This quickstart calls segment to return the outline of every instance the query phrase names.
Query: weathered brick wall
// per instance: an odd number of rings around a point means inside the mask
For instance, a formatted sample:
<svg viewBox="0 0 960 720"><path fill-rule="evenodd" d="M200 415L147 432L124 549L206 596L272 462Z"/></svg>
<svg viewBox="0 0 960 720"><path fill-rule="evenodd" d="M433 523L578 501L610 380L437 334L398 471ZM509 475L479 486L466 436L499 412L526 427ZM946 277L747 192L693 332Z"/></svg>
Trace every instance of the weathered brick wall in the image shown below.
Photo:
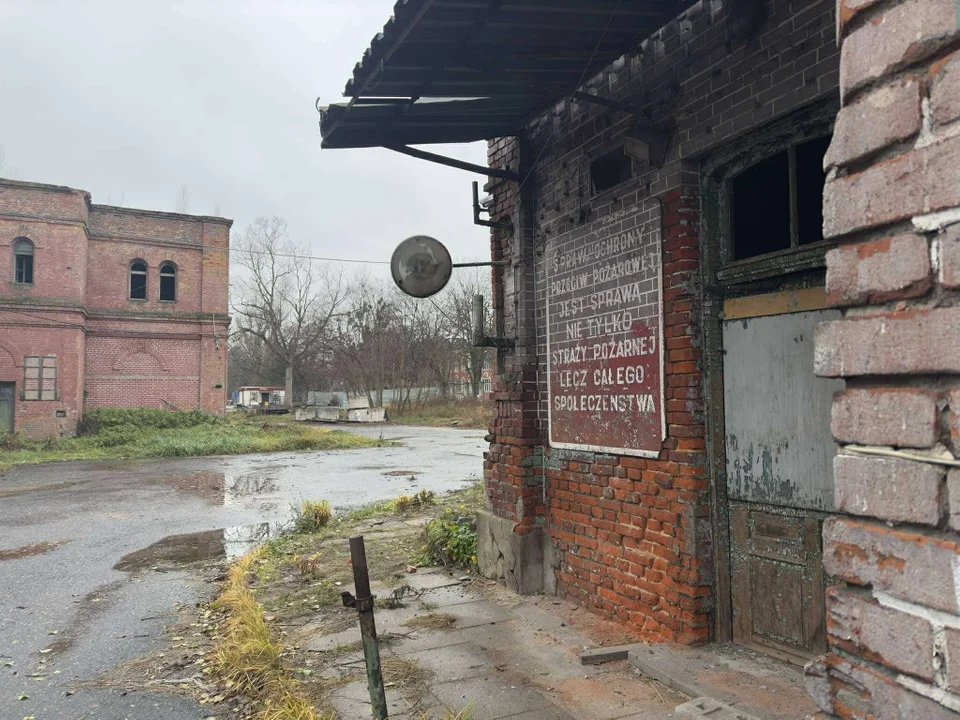
<svg viewBox="0 0 960 720"><path fill-rule="evenodd" d="M706 460L700 315L699 208L697 157L803 105L835 95L839 75L832 2L769 1L764 25L748 43L729 43L723 6L716 2L701 2L646 42L636 55L626 56L586 84L591 92L641 107L639 117L583 101L562 101L531 126L531 145L524 154L518 141L503 138L489 144L489 165L519 170L532 208L528 222L517 221L523 205L517 183L498 181L486 185L493 195L492 218L511 218L515 232L494 231L491 256L511 259L512 266L495 274L495 303L499 301L505 335L520 338L519 352L506 354L494 395L497 405L485 470L488 503L496 514L518 522L516 533L541 523L551 538L557 591L604 615L616 616L648 638L694 642L708 637L712 574ZM652 459L546 449L546 256L555 238L569 228L649 199L661 202L665 384L667 438L658 457ZM589 191L589 162L615 146L630 127L640 119L666 130L670 138L664 165L594 199ZM533 278L523 264L533 258Z"/></svg>
<svg viewBox="0 0 960 720"><path fill-rule="evenodd" d="M808 669L808 685L823 712L842 717L952 718L960 709L960 597L957 592L960 541L957 514L960 473L953 465L960 454L957 379L960 368L960 322L955 265L960 239L960 58L957 4L951 0L872 1L839 3L842 108L826 162L830 170L824 196L825 234L840 244L828 254L827 287L831 303L843 310L843 318L820 327L816 337L816 370L821 376L845 378L848 389L834 400L832 430L842 447L834 466L837 506L851 515L824 524L824 560L826 572L842 583L827 592L829 656Z"/></svg>
<svg viewBox="0 0 960 720"><path fill-rule="evenodd" d="M60 400L56 402L19 401L16 411L16 430L32 436L71 434L84 407L179 407L223 414L225 409L229 220L91 205L88 193L63 187L0 180L0 278L0 349L0 381L13 381L22 389L24 355L58 355ZM34 283L30 287L13 283L13 241L23 235L35 243ZM148 299L142 302L129 300L129 265L136 258L148 263ZM159 302L159 265L168 260L177 266L177 298L175 302Z"/></svg>
<svg viewBox="0 0 960 720"><path fill-rule="evenodd" d="M73 435L83 404L82 366L84 355L84 334L77 321L83 321L80 313L43 311L30 318L29 324L24 324L24 316L0 309L0 382L16 382L17 398L15 409L15 431L31 437L53 437ZM24 357L30 355L57 355L59 400L26 401L19 398L24 381Z"/></svg>

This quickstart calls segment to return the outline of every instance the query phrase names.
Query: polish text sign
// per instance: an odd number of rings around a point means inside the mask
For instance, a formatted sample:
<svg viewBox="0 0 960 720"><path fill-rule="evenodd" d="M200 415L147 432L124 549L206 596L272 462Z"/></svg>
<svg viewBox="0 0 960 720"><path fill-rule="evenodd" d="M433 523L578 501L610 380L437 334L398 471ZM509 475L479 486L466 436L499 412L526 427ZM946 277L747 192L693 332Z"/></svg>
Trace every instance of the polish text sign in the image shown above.
<svg viewBox="0 0 960 720"><path fill-rule="evenodd" d="M555 447L654 457L658 455L664 438L661 257L661 225L659 201L647 200L566 232L551 243L546 257L548 378L550 446Z"/></svg>

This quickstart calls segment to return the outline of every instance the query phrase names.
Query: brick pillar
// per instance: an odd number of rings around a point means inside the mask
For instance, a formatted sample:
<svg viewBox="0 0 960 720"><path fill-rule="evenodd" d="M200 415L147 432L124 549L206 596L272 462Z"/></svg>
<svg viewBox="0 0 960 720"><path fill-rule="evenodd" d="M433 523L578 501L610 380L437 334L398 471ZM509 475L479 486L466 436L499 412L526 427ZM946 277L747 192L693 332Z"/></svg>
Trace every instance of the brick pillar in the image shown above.
<svg viewBox="0 0 960 720"><path fill-rule="evenodd" d="M484 575L502 580L512 589L522 593L539 592L543 587L543 488L541 434L538 416L536 321L533 196L534 181L525 183L501 182L488 186L496 200L490 217L501 222L510 220L512 230L495 230L492 234L492 258L509 260L509 265L494 272L494 297L495 327L515 343L514 349L500 353L492 395L496 408L488 437L491 449L485 454L484 471L487 508L478 515L478 563ZM491 142L489 157L490 166L511 168L525 175L533 158L529 146L519 138L509 138Z"/></svg>
<svg viewBox="0 0 960 720"><path fill-rule="evenodd" d="M820 376L845 378L848 387L834 400L832 430L841 447L834 464L836 504L846 515L824 524L824 566L835 583L827 592L828 656L808 667L808 687L826 717L952 718L960 709L960 569L960 469L952 466L960 455L960 279L960 65L957 3L953 0L877 1L839 0L837 33L841 43L841 110L826 161L829 175L824 192L825 236L839 243L827 256L827 290L831 304L844 310L842 319L822 325L816 335L816 370Z"/></svg>

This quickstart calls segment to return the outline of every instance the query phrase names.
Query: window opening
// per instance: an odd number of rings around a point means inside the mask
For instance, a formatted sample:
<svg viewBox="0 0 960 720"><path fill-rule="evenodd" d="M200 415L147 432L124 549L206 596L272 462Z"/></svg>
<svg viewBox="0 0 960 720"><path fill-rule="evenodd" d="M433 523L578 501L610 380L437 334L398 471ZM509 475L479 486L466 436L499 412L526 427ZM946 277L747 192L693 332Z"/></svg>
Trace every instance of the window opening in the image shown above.
<svg viewBox="0 0 960 720"><path fill-rule="evenodd" d="M57 356L27 356L24 360L24 377L23 400L28 401L46 401L57 400Z"/></svg>
<svg viewBox="0 0 960 720"><path fill-rule="evenodd" d="M34 246L32 242L25 238L19 238L14 242L15 276L15 283L20 284L33 284L34 266Z"/></svg>
<svg viewBox="0 0 960 720"><path fill-rule="evenodd" d="M823 160L830 142L830 137L821 137L796 146L797 209L798 223L798 244L803 245L823 241L823 190L827 174L823 171Z"/></svg>
<svg viewBox="0 0 960 720"><path fill-rule="evenodd" d="M162 301L168 301L172 302L176 300L176 268L171 264L166 264L160 267L160 282L159 299Z"/></svg>
<svg viewBox="0 0 960 720"><path fill-rule="evenodd" d="M130 275L130 284L129 295L130 299L143 300L147 300L147 267L145 262L137 261L131 264Z"/></svg>
<svg viewBox="0 0 960 720"><path fill-rule="evenodd" d="M590 165L590 172L593 194L599 194L629 179L632 175L632 165L631 158L625 154L622 146L592 161Z"/></svg>
<svg viewBox="0 0 960 720"><path fill-rule="evenodd" d="M830 141L830 137L821 137L792 146L751 166L731 180L732 260L737 261L822 241L822 198L825 176L822 168L824 156Z"/></svg>

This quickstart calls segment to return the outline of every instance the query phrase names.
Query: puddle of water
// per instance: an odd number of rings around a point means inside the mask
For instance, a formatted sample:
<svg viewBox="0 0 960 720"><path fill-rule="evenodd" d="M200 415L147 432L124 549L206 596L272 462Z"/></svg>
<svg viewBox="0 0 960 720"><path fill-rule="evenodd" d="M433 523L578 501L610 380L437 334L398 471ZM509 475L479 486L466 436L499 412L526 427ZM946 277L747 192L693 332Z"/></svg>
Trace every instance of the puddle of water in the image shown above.
<svg viewBox="0 0 960 720"><path fill-rule="evenodd" d="M385 476L396 477L406 477L419 475L421 471L405 470L394 470L392 471L385 472L381 474Z"/></svg>
<svg viewBox="0 0 960 720"><path fill-rule="evenodd" d="M51 542L44 542L36 543L9 550L0 550L0 562L35 556L44 554L66 544L66 540Z"/></svg>
<svg viewBox="0 0 960 720"><path fill-rule="evenodd" d="M231 560L240 556L270 537L270 523L259 523L251 525L239 526L201 532L168 536L145 548L125 555L113 569L128 572L173 565L178 566L209 560Z"/></svg>
<svg viewBox="0 0 960 720"><path fill-rule="evenodd" d="M272 476L255 473L236 475L215 471L190 473L186 475L173 475L162 477L163 482L176 490L196 495L213 504L228 507L235 504L243 504L245 500L279 492L279 487Z"/></svg>

